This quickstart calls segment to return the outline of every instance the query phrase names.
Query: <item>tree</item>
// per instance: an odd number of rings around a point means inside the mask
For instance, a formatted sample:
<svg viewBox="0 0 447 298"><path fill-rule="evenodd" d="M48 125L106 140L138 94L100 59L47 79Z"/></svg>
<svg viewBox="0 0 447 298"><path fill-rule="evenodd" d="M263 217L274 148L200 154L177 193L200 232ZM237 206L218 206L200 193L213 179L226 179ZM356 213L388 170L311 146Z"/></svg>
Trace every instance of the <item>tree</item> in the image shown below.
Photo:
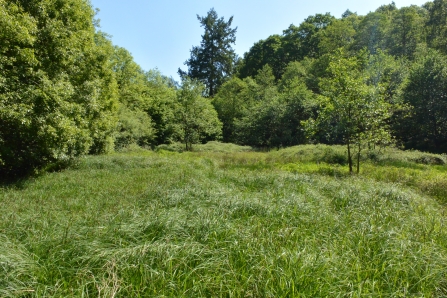
<svg viewBox="0 0 447 298"><path fill-rule="evenodd" d="M112 58L112 65L118 85L119 99L120 106L118 112L118 129L115 142L115 148L123 148L133 143L142 146L147 146L154 142L156 132L151 118L147 112L148 108L151 104L152 100L149 94L149 88L146 81L146 75L139 65L135 63L131 54L126 49L114 46L114 54Z"/></svg>
<svg viewBox="0 0 447 298"><path fill-rule="evenodd" d="M250 76L254 77L260 69L261 69L267 64L271 67L276 80L280 79L286 67L286 59L281 35L271 35L265 40L261 40L257 42L250 48L248 52L244 54L244 59L242 60L242 64L239 70L239 74L240 78L244 78Z"/></svg>
<svg viewBox="0 0 447 298"><path fill-rule="evenodd" d="M214 139L221 137L222 125L218 118L217 113L209 99L202 97L204 87L201 83L189 78L184 78L181 87L177 92L177 100L176 111L178 131L178 137L185 145L186 150L191 150L193 144L197 143L207 138Z"/></svg>
<svg viewBox="0 0 447 298"><path fill-rule="evenodd" d="M370 53L375 54L378 49L384 49L384 43L385 39L384 37L387 29L389 28L390 18L382 9L378 9L378 11L369 13L362 19L357 28L356 33L355 41L353 45L354 50L360 51L362 49L366 48Z"/></svg>
<svg viewBox="0 0 447 298"><path fill-rule="evenodd" d="M424 23L427 16L427 11L424 9L413 5L409 7L404 7L400 9L395 13L391 26L392 28L387 36L388 40L387 48L390 48L390 53L396 56L404 56L408 58L412 58L418 44L423 42L425 38L424 33Z"/></svg>
<svg viewBox="0 0 447 298"><path fill-rule="evenodd" d="M231 45L235 43L237 28L230 28L234 17L230 17L226 22L223 17L219 19L215 10L211 8L206 17L201 17L197 15L198 19L205 31L202 37L201 45L192 48L191 53L191 57L185 63L188 67L188 71L186 72L179 69L179 74L181 77L188 76L193 79L201 81L206 87L206 92L211 98L215 95L218 89L225 81L229 77L233 74L235 63L237 57Z"/></svg>
<svg viewBox="0 0 447 298"><path fill-rule="evenodd" d="M164 144L172 142L176 133L176 123L175 125L176 117L174 112L176 105L176 96L177 83L172 81L172 79L164 76L157 70L151 70L145 73L148 96L151 98L150 104L143 109L152 119L156 133L155 134L155 144Z"/></svg>
<svg viewBox="0 0 447 298"><path fill-rule="evenodd" d="M319 48L320 38L319 32L323 30L333 22L336 19L328 13L324 14L317 14L314 16L310 16L298 26L290 25L289 28L283 31L284 50L287 56L287 62L300 61L306 57L315 58L320 56Z"/></svg>
<svg viewBox="0 0 447 298"><path fill-rule="evenodd" d="M282 80L276 84L272 70L269 65L265 65L258 73L254 80L250 77L245 79L235 86L242 88L226 89L222 88L216 97L222 102L220 98L228 93L240 103L239 109L234 109L232 123L234 141L241 144L267 148L288 146L300 144L305 142L301 121L308 119L308 108L313 98L312 93L305 87L305 70L299 62L292 62L286 69ZM240 92L230 92L236 89Z"/></svg>
<svg viewBox="0 0 447 298"><path fill-rule="evenodd" d="M224 142L235 142L235 125L234 123L236 119L240 119L244 114L244 112L247 108L249 103L249 97L246 96L249 91L248 79L242 80L236 77L234 77L223 84L216 95L213 100L213 104L215 107L219 118L223 125L222 133Z"/></svg>
<svg viewBox="0 0 447 298"><path fill-rule="evenodd" d="M417 59L410 72L408 82L403 91L403 100L412 107L410 115L402 121L400 138L402 139L407 148L411 148L442 153L447 153L447 68L446 57L436 50L430 49L422 49L417 55Z"/></svg>
<svg viewBox="0 0 447 298"><path fill-rule="evenodd" d="M335 20L323 30L319 32L319 36L320 40L318 45L321 54L329 53L342 47L348 48L353 43L355 34L356 32L354 28L353 23L350 19L354 19L357 15L352 15L341 20Z"/></svg>
<svg viewBox="0 0 447 298"><path fill-rule="evenodd" d="M427 22L428 36L428 44L432 47L440 51L445 54L447 54L447 0L434 0L431 5L426 5L428 9L429 13L429 18Z"/></svg>
<svg viewBox="0 0 447 298"><path fill-rule="evenodd" d="M67 161L79 155L90 152L99 153L113 149L113 135L116 124L116 84L110 64L110 57L112 50L110 43L102 34L96 33L93 20L95 14L88 1L78 0L31 1L19 0L0 0L0 81L0 172L7 175L22 174L30 170L43 167L49 163Z"/></svg>
<svg viewBox="0 0 447 298"><path fill-rule="evenodd" d="M334 125L334 129L339 131L343 136L347 148L349 171L353 173L353 157L357 154L357 173L359 173L360 167L360 158L362 149L367 145L384 144L390 142L391 138L386 120L390 117L390 111L389 104L385 102L382 95L378 89L365 83L365 78L361 68L361 64L357 58L342 58L335 56L329 65L329 72L331 76L322 80L320 84L324 95L326 96L324 107L315 121L307 121L308 128L314 133L319 123L323 123L335 119Z"/></svg>

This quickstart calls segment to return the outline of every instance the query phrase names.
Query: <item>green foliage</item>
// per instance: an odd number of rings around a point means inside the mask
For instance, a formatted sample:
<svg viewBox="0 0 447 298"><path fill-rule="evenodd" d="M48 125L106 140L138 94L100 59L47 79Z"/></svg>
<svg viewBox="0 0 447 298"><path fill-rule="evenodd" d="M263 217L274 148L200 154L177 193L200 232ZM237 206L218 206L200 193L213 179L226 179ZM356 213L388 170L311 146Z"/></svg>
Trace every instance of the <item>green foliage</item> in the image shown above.
<svg viewBox="0 0 447 298"><path fill-rule="evenodd" d="M285 76L278 86L275 83L270 67L266 66L260 71L256 77L256 84L257 82L255 101L249 108L245 110L243 117L235 120L237 139L238 143L259 147L269 148L274 147L281 147L305 143L305 138L300 121L309 118L309 105L311 105L312 95L307 89L305 85L299 77L295 77L295 73L302 70L299 64L294 64L287 68Z"/></svg>
<svg viewBox="0 0 447 298"><path fill-rule="evenodd" d="M161 75L161 73L157 70L150 70L145 74L146 78L145 84L147 85L147 92L151 99L150 104L146 107L144 109L152 119L156 133L154 143L157 144L166 144L174 141L177 132L175 123L176 121L175 109L176 99L176 85L169 79Z"/></svg>
<svg viewBox="0 0 447 298"><path fill-rule="evenodd" d="M119 90L119 100L121 104L133 109L138 109L145 110L151 103L151 98L147 95L148 91L145 74L138 64L135 63L132 56L126 49L115 46L114 49L114 53L112 57L112 68L115 74Z"/></svg>
<svg viewBox="0 0 447 298"><path fill-rule="evenodd" d="M101 34L95 34L93 23L93 10L87 2L80 0L54 1L2 1L0 3L0 12L2 16L0 22L0 127L0 167L2 174L11 175L20 174L53 162L67 160L90 151L95 153L106 152L113 141L113 131L116 124L116 84L109 64L110 44Z"/></svg>
<svg viewBox="0 0 447 298"><path fill-rule="evenodd" d="M183 142L187 151L192 149L192 145L206 139L215 139L221 137L222 125L218 118L217 113L209 99L202 97L204 86L200 83L186 77L182 82L181 88L177 92L176 111L175 109L177 130L179 140Z"/></svg>
<svg viewBox="0 0 447 298"><path fill-rule="evenodd" d="M188 71L185 72L179 69L179 74L183 77L187 76L200 81L206 86L206 94L213 97L225 80L233 74L236 60L236 55L231 45L235 43L236 38L235 35L238 28L230 28L234 17L230 17L226 22L223 17L219 19L215 10L211 9L204 18L197 15L198 19L205 31L202 37L201 45L194 47L191 51L191 57L185 63L188 67Z"/></svg>
<svg viewBox="0 0 447 298"><path fill-rule="evenodd" d="M430 46L444 52L443 41L445 23L445 0L435 0L420 7L414 6L397 8L394 2L380 7L363 17L347 10L339 20L327 14L310 16L298 26L292 25L280 35L272 35L254 44L241 61L238 76L241 80L234 79L219 92L214 103L224 126L224 140L261 147L286 146L304 142L300 133L302 120L311 124L313 119L320 119L313 128L313 141L331 144L340 144L346 141L345 128L340 128L338 117L326 117L325 107L329 106L325 100L328 94L327 83L339 75L345 76L342 70L335 75L330 64L335 56L347 61L358 60L354 75L359 83L352 93L357 93L356 100L359 110L368 101L368 111L357 119L368 116L374 119L379 118L378 123L365 125L374 127L362 127L362 138L376 140L364 142L369 147L375 143L389 143L391 126L393 137L408 148L445 152L446 148L436 143L443 142L433 138L436 133L443 139L442 132L432 132L423 139L420 131L417 136L408 133L417 122L415 111L408 114L413 105L410 93L404 92L410 69L417 67L423 50ZM425 117L416 130L426 130L424 120L441 121L442 108L429 110L439 116L430 116L420 111L418 117ZM290 104L294 97L294 90L311 90L305 96L303 92L297 104ZM266 72L269 68L275 80ZM442 124L436 124L438 130L442 130ZM433 70L438 66L432 65Z"/></svg>
<svg viewBox="0 0 447 298"><path fill-rule="evenodd" d="M249 86L250 82L249 80L242 80L236 77L234 77L222 85L219 91L213 99L213 104L218 114L218 116L223 125L222 131L223 141L228 142L236 142L235 133L236 128L234 123L236 119L240 119L244 114L244 110L247 109L251 102Z"/></svg>
<svg viewBox="0 0 447 298"><path fill-rule="evenodd" d="M249 76L253 77L256 76L258 71L262 69L266 65L270 65L276 80L280 79L287 64L287 55L284 50L283 39L280 35L272 35L265 40L261 40L255 43L244 56L239 71L239 77L244 78Z"/></svg>
<svg viewBox="0 0 447 298"><path fill-rule="evenodd" d="M411 131L411 134L403 133L400 136L407 147L436 152L446 152L447 150L447 77L447 66L446 59L444 55L434 50L422 48L417 56L416 61L411 70L409 75L408 82L403 91L403 100L412 107L410 115L401 122L400 130Z"/></svg>
<svg viewBox="0 0 447 298"><path fill-rule="evenodd" d="M151 145L155 132L153 128L153 124L151 119L146 112L139 110L130 110L125 106L121 106L118 113L119 121L119 125L115 143L115 148L119 149L126 147L131 144L136 144L140 146L147 146Z"/></svg>
<svg viewBox="0 0 447 298"><path fill-rule="evenodd" d="M328 13L324 14L317 14L313 16L310 16L303 21L299 26L290 25L289 28L283 31L285 52L288 53L289 59L287 62L296 61L300 61L306 57L315 58L320 56L319 47L321 36L320 32L326 29L335 19L335 18Z"/></svg>
<svg viewBox="0 0 447 298"><path fill-rule="evenodd" d="M223 85L213 102L223 123L224 141L232 141L240 144L266 148L289 146L304 143L305 137L300 120L307 120L314 107L314 96L306 87L304 82L306 76L305 69L299 62L293 62L286 68L282 81L276 82L270 65L265 65L258 73L254 79L249 77L242 80L234 78Z"/></svg>
<svg viewBox="0 0 447 298"><path fill-rule="evenodd" d="M356 33L355 44L354 42L353 48L357 51L365 48L371 53L375 54L378 49L383 49L385 46L384 42L385 42L386 31L389 26L389 22L390 20L389 16L381 12L376 11L368 14L362 19L358 26Z"/></svg>
<svg viewBox="0 0 447 298"><path fill-rule="evenodd" d="M427 23L428 35L428 44L432 47L440 51L444 54L447 54L446 46L447 46L447 0L435 0L432 2L427 3L428 13L429 15Z"/></svg>
<svg viewBox="0 0 447 298"><path fill-rule="evenodd" d="M404 7L398 10L393 18L391 26L392 28L389 33L388 38L390 53L396 56L404 56L412 59L415 51L416 51L417 45L423 43L425 39L424 27L427 17L427 10L413 5L409 7Z"/></svg>
<svg viewBox="0 0 447 298"><path fill-rule="evenodd" d="M327 98L323 108L315 122L312 119L307 122L308 128L311 133L315 133L320 123L326 123L331 122L334 126L334 130L339 132L343 137L343 141L347 146L349 172L353 172L353 162L354 150L356 151L357 159L357 173L359 172L360 156L362 149L366 146L385 145L391 142L391 138L386 120L390 117L390 105L385 101L380 89L374 86L368 86L362 72L360 61L355 58L345 59L335 56L329 66L330 78L322 80L321 85L324 94Z"/></svg>
<svg viewBox="0 0 447 298"><path fill-rule="evenodd" d="M323 30L319 31L319 36L320 40L318 44L319 50L321 54L330 53L337 49L342 48L349 49L354 42L354 39L356 32L354 27L356 23L352 21L352 18L357 17L353 15L349 18L345 18L340 20L334 20Z"/></svg>
<svg viewBox="0 0 447 298"><path fill-rule="evenodd" d="M133 58L127 50L114 46L114 53L112 61L112 65L118 85L120 106L118 113L118 125L115 146L117 149L123 148L133 143L142 146L147 146L153 143L156 136L156 132L153 121L149 115L150 107L154 105L154 100L151 96L151 89L148 83L146 74L143 71L133 60Z"/></svg>

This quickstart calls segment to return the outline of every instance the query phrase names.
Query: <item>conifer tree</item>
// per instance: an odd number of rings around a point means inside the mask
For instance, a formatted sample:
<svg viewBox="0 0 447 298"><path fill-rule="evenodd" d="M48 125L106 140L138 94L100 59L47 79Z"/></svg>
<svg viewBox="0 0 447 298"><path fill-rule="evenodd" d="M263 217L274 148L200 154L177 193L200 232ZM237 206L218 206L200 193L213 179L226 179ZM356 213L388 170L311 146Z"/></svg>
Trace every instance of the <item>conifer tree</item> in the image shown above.
<svg viewBox="0 0 447 298"><path fill-rule="evenodd" d="M179 69L179 75L182 77L188 76L198 80L205 84L208 96L213 97L219 87L223 84L225 80L233 74L235 62L237 57L231 45L235 43L236 38L235 35L238 28L231 28L233 17L226 21L222 18L218 18L216 11L212 8L204 18L197 15L198 19L205 31L203 35L201 44L192 48L191 52L191 56L185 63L188 67L188 72Z"/></svg>

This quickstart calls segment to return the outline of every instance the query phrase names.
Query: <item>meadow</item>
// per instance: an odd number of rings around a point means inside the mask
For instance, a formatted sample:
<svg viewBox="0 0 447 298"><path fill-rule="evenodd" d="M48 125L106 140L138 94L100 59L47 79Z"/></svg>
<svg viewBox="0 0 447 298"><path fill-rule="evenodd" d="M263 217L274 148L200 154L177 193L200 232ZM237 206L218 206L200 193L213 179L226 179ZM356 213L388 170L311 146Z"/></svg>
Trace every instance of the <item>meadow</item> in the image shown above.
<svg viewBox="0 0 447 298"><path fill-rule="evenodd" d="M365 152L359 175L350 175L346 164L345 149L337 146L307 145L267 152L253 152L250 147L213 143L197 146L194 152L181 152L181 146L163 146L154 151L133 148L109 155L82 157L65 169L0 186L0 297L447 297L447 231L446 227L447 175L446 156L392 149Z"/></svg>

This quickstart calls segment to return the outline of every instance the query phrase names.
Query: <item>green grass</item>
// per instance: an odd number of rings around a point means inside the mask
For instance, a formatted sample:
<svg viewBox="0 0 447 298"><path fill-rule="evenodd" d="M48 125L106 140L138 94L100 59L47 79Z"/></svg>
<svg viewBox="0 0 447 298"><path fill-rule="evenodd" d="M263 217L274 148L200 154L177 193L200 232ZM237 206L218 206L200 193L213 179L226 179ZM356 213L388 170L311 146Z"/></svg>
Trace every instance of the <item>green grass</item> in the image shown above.
<svg viewBox="0 0 447 298"><path fill-rule="evenodd" d="M156 153L143 150L135 150L107 156L91 156L81 159L69 169L0 188L0 297L447 297L447 234L445 213L447 174L446 165L429 165L417 158L423 153L390 151L374 158L364 158L360 175L349 175L346 167L336 155L344 149L338 147L302 146L267 153L249 152L228 145L225 149L179 153L162 150Z"/></svg>

